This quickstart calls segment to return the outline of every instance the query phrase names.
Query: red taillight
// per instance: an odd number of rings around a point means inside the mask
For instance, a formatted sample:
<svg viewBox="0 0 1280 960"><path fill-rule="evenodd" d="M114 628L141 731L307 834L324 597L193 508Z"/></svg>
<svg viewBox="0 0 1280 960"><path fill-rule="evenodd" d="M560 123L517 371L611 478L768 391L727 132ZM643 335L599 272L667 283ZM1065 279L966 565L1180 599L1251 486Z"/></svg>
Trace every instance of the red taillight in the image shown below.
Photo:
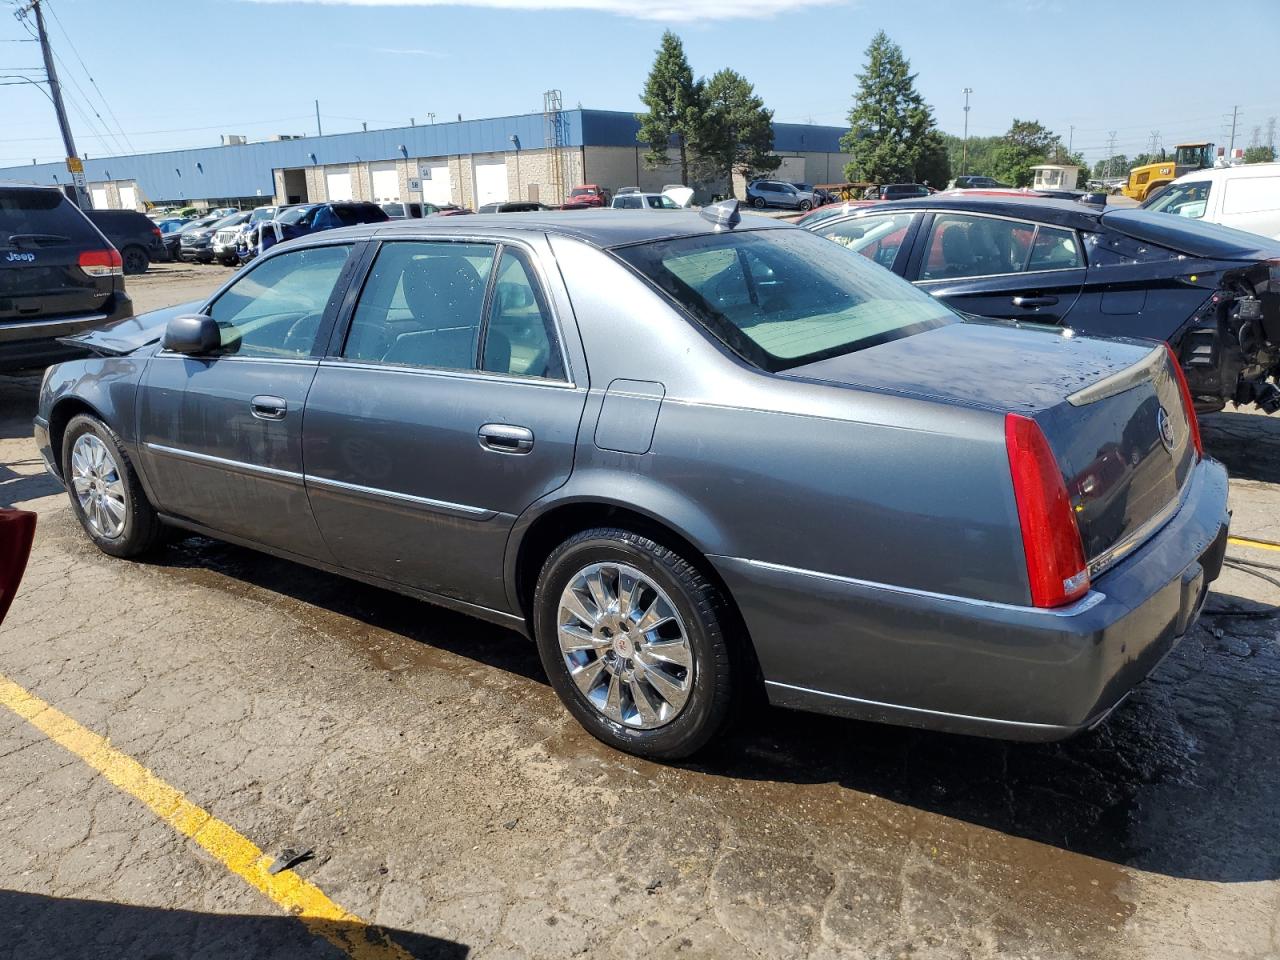
<svg viewBox="0 0 1280 960"><path fill-rule="evenodd" d="M162 238L163 235L161 230L157 226L153 226L152 231L153 235L158 238Z"/></svg>
<svg viewBox="0 0 1280 960"><path fill-rule="evenodd" d="M121 254L116 250L111 248L104 250L83 251L79 254L78 265L89 276L99 277L123 274Z"/></svg>
<svg viewBox="0 0 1280 960"><path fill-rule="evenodd" d="M1178 383L1186 417L1188 422L1191 439L1198 459L1203 458L1203 445L1193 401L1185 375L1178 358L1171 345L1166 342L1165 346Z"/></svg>
<svg viewBox="0 0 1280 960"><path fill-rule="evenodd" d="M1043 432L1035 421L1022 415L1007 413L1005 420L1006 445L1020 524L1033 606L1057 607L1077 599L1089 590L1090 580L1079 530L1072 512L1063 477Z"/></svg>

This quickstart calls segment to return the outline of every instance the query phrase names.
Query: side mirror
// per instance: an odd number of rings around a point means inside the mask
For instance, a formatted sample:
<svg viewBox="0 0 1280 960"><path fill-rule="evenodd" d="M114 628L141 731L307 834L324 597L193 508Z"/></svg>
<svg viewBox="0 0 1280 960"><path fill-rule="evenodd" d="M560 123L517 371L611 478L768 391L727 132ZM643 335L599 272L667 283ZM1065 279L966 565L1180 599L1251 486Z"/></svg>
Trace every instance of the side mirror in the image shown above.
<svg viewBox="0 0 1280 960"><path fill-rule="evenodd" d="M163 340L164 349L187 355L200 355L209 354L219 350L222 345L220 328L212 318L202 314L177 316L168 321Z"/></svg>

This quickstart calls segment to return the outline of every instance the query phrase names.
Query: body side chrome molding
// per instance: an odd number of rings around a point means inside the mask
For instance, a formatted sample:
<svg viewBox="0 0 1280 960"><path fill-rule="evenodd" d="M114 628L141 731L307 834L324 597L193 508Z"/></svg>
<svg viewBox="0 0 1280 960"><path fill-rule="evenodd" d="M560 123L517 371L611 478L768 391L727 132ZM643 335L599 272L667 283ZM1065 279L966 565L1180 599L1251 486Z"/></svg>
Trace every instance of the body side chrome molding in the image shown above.
<svg viewBox="0 0 1280 960"><path fill-rule="evenodd" d="M353 494L376 500L423 507L427 509L456 514L477 519L488 519L500 512L474 506L443 501L340 481L307 474L305 480L306 484Z"/></svg>
<svg viewBox="0 0 1280 960"><path fill-rule="evenodd" d="M297 472L278 469L181 449L150 442L145 442L144 446L149 451L178 459L218 466L237 472L253 475L258 475L300 484L305 480L303 474Z"/></svg>
<svg viewBox="0 0 1280 960"><path fill-rule="evenodd" d="M784 691L835 700L873 710L888 710L899 711L922 717L935 717L971 723L1004 727L1010 729L1036 730L1049 732L1074 730L1074 727L1025 721L1014 721L955 713L865 699L774 681L766 680L764 686ZM1100 720L1090 721L1090 725L1096 725Z"/></svg>
<svg viewBox="0 0 1280 960"><path fill-rule="evenodd" d="M1078 615L1101 603L1107 597L1102 592L1092 590L1081 599L1071 604L1056 608L1042 608L974 598L873 581L746 558L721 556L717 559L731 560L761 569L787 574L831 581L869 589L884 591L952 603L1022 613L1037 616L1066 617Z"/></svg>

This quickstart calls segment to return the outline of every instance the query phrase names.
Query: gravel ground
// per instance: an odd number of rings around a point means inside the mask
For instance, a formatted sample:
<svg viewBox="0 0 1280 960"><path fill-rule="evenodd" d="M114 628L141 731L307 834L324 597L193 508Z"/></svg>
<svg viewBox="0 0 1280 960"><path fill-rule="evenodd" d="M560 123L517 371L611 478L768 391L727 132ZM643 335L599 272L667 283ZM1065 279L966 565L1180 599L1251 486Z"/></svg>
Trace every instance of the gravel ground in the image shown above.
<svg viewBox="0 0 1280 960"><path fill-rule="evenodd" d="M558 706L529 643L503 630L365 586L202 538L183 539L144 563L100 555L77 528L62 493L44 476L29 436L37 378L0 378L0 502L38 510L41 525L23 589L0 633L0 672L94 731L267 851L312 848L316 856L295 869L348 910L388 928L413 957L1058 958L1276 958L1280 893L1280 749L1280 632L1272 619L1209 615L1100 730L1061 745L1013 745L767 710L692 764L662 767L607 750L581 731ZM208 855L10 711L0 708L0 957L264 958L341 956ZM1208 447L1231 467L1236 534L1280 540L1280 419L1246 412L1204 418ZM129 282L141 309L201 296L229 274L221 267L162 266ZM1234 566L1215 585L1212 610L1263 610L1280 601L1280 588ZM1232 546L1230 556L1280 565L1280 554Z"/></svg>

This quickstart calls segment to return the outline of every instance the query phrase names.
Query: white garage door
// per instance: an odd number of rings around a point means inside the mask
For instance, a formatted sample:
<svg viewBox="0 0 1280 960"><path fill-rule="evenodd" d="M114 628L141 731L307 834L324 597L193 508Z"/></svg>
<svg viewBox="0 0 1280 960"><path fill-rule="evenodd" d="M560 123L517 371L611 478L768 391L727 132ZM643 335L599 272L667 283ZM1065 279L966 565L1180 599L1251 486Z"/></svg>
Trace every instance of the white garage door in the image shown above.
<svg viewBox="0 0 1280 960"><path fill-rule="evenodd" d="M449 165L447 161L421 161L419 165L419 175L421 179L421 197L423 201L441 206L454 202Z"/></svg>
<svg viewBox="0 0 1280 960"><path fill-rule="evenodd" d="M489 203L508 201L508 188L506 158L492 161L475 161L476 207Z"/></svg>
<svg viewBox="0 0 1280 960"><path fill-rule="evenodd" d="M370 164L371 182L374 201L380 203L400 201L400 184L396 161L386 161Z"/></svg>
<svg viewBox="0 0 1280 960"><path fill-rule="evenodd" d="M108 209L107 188L104 186L90 186L90 192L91 204L93 209L102 210Z"/></svg>
<svg viewBox="0 0 1280 960"><path fill-rule="evenodd" d="M345 169L341 171L327 172L325 176L326 181L327 199L331 201L348 201L352 199L351 175L349 171Z"/></svg>
<svg viewBox="0 0 1280 960"><path fill-rule="evenodd" d="M135 210L137 206L137 194L135 186L131 185L124 185L119 187L119 193L121 208L127 210Z"/></svg>

